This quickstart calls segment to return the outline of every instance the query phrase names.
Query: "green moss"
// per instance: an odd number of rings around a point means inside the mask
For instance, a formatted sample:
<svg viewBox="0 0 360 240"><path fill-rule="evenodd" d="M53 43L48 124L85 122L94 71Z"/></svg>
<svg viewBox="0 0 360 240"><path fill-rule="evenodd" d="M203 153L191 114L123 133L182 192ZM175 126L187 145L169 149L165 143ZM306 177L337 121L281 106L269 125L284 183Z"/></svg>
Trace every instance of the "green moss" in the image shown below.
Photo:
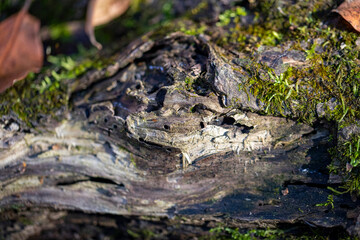
<svg viewBox="0 0 360 240"><path fill-rule="evenodd" d="M43 67L41 74L30 74L23 80L16 82L13 87L9 88L5 92L1 94L0 105L0 115L4 115L13 114L25 123L29 127L33 127L33 122L38 122L39 118L45 117L46 118L50 116L58 120L64 115L58 112L61 108L62 113L68 109L68 92L65 80L78 77L91 68L99 69L106 65L101 61L97 61L81 57L77 62L68 56L50 56L48 60L52 65L48 67Z"/></svg>
<svg viewBox="0 0 360 240"><path fill-rule="evenodd" d="M130 160L134 167L136 168L136 162L133 154L131 152L130 155Z"/></svg>
<svg viewBox="0 0 360 240"><path fill-rule="evenodd" d="M360 136L354 136L351 140L344 143L344 147L346 150L344 153L345 158L349 160L349 164L351 165L351 169L348 170L351 171L353 167L358 167L358 166L360 163Z"/></svg>
<svg viewBox="0 0 360 240"><path fill-rule="evenodd" d="M136 239L146 239L144 240L152 239L156 237L156 234L152 231L149 229L143 229L139 231L132 231L131 229L127 229L127 233L133 238Z"/></svg>
<svg viewBox="0 0 360 240"><path fill-rule="evenodd" d="M334 202L333 195L328 195L327 201L323 203L316 204L316 206L321 207L321 206L325 206L326 207L331 206L332 209L334 209Z"/></svg>
<svg viewBox="0 0 360 240"><path fill-rule="evenodd" d="M20 217L18 221L20 223L26 226L26 225L30 225L34 224L32 220L26 217Z"/></svg>
<svg viewBox="0 0 360 240"><path fill-rule="evenodd" d="M19 211L23 209L24 207L24 205L22 204L12 204L10 207L12 210Z"/></svg>
<svg viewBox="0 0 360 240"><path fill-rule="evenodd" d="M60 24L58 24L49 26L49 30L50 34L52 40L59 40L65 42L69 41L71 37L71 30L70 30L68 25L64 23Z"/></svg>
<svg viewBox="0 0 360 240"><path fill-rule="evenodd" d="M218 227L211 229L209 232L213 234L210 239L225 239L240 240L244 240L265 239L279 239L284 236L284 234L281 230L271 229L261 230L263 229L256 229L250 230L244 233L239 232L238 228L235 229L226 227Z"/></svg>
<svg viewBox="0 0 360 240"><path fill-rule="evenodd" d="M197 36L204 33L207 29L207 27L205 24L201 23L199 24L187 25L183 22L179 22L176 30L184 33L188 35L195 36Z"/></svg>
<svg viewBox="0 0 360 240"><path fill-rule="evenodd" d="M336 106L331 108L325 104L325 118L338 124L339 128L355 123L360 116L359 88L360 84L359 78L360 68L356 61L358 53L354 53L344 49L335 42L330 35L330 39L324 43L327 47L324 53L314 53L314 44L308 51L308 59L311 63L311 66L304 68L290 68L284 73L279 76L273 75L273 70L261 65L253 65L250 71L251 77L246 86L250 86L251 93L258 97L266 104L266 108L265 112L274 115L282 115L286 111L290 111L293 117L297 117L301 121L306 122L311 124L318 119L317 112L317 108L318 104L327 103L331 99L335 99ZM354 192L360 195L360 172L357 170L350 173L346 173L344 188L346 192ZM337 152L342 155L343 160L347 158L349 163L352 162L357 166L357 149L354 142L347 142L348 149L342 146L337 147ZM338 37L345 36L350 39L345 45L355 49L356 47L352 39L352 33L342 34L333 29ZM346 172L346 163L343 162L337 170L344 173ZM341 55L334 55L335 51L339 51ZM264 68L267 71L268 77L264 73Z"/></svg>
<svg viewBox="0 0 360 240"><path fill-rule="evenodd" d="M156 39L164 37L170 33L179 31L192 36L197 36L201 34L208 33L209 26L203 22L194 22L193 19L195 17L203 11L207 9L208 5L208 2L204 1L198 4L195 8L191 9L185 13L180 18L176 19L174 15L170 15L171 16L166 18L158 24L154 25L153 24L151 29L153 32L151 35L151 39ZM168 4L164 4L163 11L168 8L166 6L172 6L170 2L166 3ZM169 15L164 12L162 13L166 15Z"/></svg>
<svg viewBox="0 0 360 240"><path fill-rule="evenodd" d="M358 239L354 237L353 238L344 233L329 233L329 231L316 231L312 229L300 229L296 230L296 228L283 230L279 229L261 229L243 230L236 228L232 228L220 226L210 230L210 236L208 239L234 240L247 240L268 239L266 240L277 239L304 240L317 239L324 240L335 237L336 239L343 240Z"/></svg>
<svg viewBox="0 0 360 240"><path fill-rule="evenodd" d="M240 14L235 14L236 8L224 12L217 25L224 29L225 34L217 39L217 43L225 48L231 48L243 52L248 53L251 58L260 46L282 46L290 43L291 49L303 52L306 56L308 66L292 67L288 68L283 74L276 76L273 69L259 63L255 59L249 64L243 64L239 71L246 71L249 77L248 81L238 87L241 91L248 90L265 104L264 113L273 115L288 116L296 118L300 121L312 124L320 118L325 118L340 128L353 124L360 118L360 80L359 47L356 43L359 34L324 25L324 21L331 9L335 7L334 2L326 0L318 1L311 0L303 1L297 1L293 4L288 4L275 0L267 0L263 1L254 1L246 11L248 15L255 16L251 25L242 24L246 18ZM339 163L329 167L344 177L343 191L360 194L360 174L357 163L357 140L351 140L345 143L339 143L334 155L334 159L342 159ZM346 171L349 163L352 167L352 171ZM318 116L321 105L323 109L322 115ZM354 136L356 139L360 136Z"/></svg>
<svg viewBox="0 0 360 240"><path fill-rule="evenodd" d="M65 93L66 91L64 86L60 85L58 81L50 79L49 77L44 78L43 80L39 79L39 75L30 74L24 80L20 81L3 93L0 102L0 114L5 115L13 113L21 120L30 127L32 126L31 121L48 115L55 116L55 112L60 108L67 105L67 97Z"/></svg>
<svg viewBox="0 0 360 240"><path fill-rule="evenodd" d="M331 149L331 152L335 159L335 160L332 164L328 166L329 170L333 173L339 175L343 178L344 184L338 188L340 190L331 189L337 194L351 193L360 196L360 135L353 135L350 139L342 143L339 143L335 148Z"/></svg>
<svg viewBox="0 0 360 240"><path fill-rule="evenodd" d="M266 105L265 114L270 112L273 114L276 112L284 116L284 108L290 108L291 104L287 100L291 98L295 98L297 91L294 82L294 78L292 78L293 68L289 67L287 71L283 73L278 77L271 68L267 68L267 76L263 76L255 75L255 77L251 78L249 82L251 86L252 94L260 98ZM262 67L266 69L265 65Z"/></svg>
<svg viewBox="0 0 360 240"><path fill-rule="evenodd" d="M302 38L298 33L305 35L311 35L313 31L308 32L309 28L316 31L317 25L322 24L319 20L319 12L330 10L332 5L331 1L296 1L296 3L284 4L280 1L274 0L265 0L263 1L254 1L250 8L242 12L253 17L252 23L248 25L243 23L248 21L249 17L244 14L236 14L239 7L228 10L221 14L217 25L225 28L225 35L219 39L218 44L227 47L234 47L241 51L246 51L250 53L259 46L266 45L274 46L285 42L289 40L294 40ZM309 39L310 36L305 37Z"/></svg>
<svg viewBox="0 0 360 240"><path fill-rule="evenodd" d="M248 15L244 7L237 7L236 8L227 10L223 12L223 13L219 15L219 20L216 25L219 26L223 27L229 25L231 21L238 22L239 22L239 17Z"/></svg>
<svg viewBox="0 0 360 240"><path fill-rule="evenodd" d="M185 85L188 90L191 90L192 88L193 82L194 84L194 79L188 76L185 78Z"/></svg>
<svg viewBox="0 0 360 240"><path fill-rule="evenodd" d="M197 15L201 13L202 11L206 11L206 10L208 7L208 1L203 1L199 3L195 8L191 9L186 13L184 14L184 18L187 19L192 19Z"/></svg>
<svg viewBox="0 0 360 240"><path fill-rule="evenodd" d="M316 28L312 29L310 26L306 26L307 30L298 32L296 36L287 36L296 40L292 48L302 51L307 55L307 60L312 64L308 67L290 68L281 76L274 76L273 70L261 64L254 65L246 69L249 73L251 78L249 83L252 93L257 96L267 104L267 112L274 114L278 113L282 114L283 110L291 110L295 113L295 117L299 117L303 121L310 122L316 119L315 109L318 103L327 102L330 98L335 98L339 104L327 114L329 120L333 120L345 125L352 122L359 117L359 113L358 109L359 103L359 85L360 69L357 63L358 52L349 50L356 48L355 40L357 36L355 34L329 28L323 29ZM314 39L325 39L321 46L324 50L322 53L316 52L317 44L313 44L307 49L300 48L300 41L310 38ZM258 44L263 46L263 42L259 41ZM343 40L339 44L339 38ZM318 20L315 24L320 24ZM285 105L280 103L285 101Z"/></svg>

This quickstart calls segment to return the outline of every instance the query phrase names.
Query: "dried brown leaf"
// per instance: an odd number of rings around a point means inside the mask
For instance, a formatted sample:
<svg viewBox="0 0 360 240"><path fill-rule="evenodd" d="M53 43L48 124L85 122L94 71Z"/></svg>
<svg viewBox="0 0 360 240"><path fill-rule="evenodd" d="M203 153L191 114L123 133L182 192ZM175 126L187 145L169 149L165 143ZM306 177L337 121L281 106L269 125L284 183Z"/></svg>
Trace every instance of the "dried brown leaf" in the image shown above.
<svg viewBox="0 0 360 240"><path fill-rule="evenodd" d="M92 44L99 49L102 48L101 44L97 42L94 33L94 27L105 24L118 17L121 15L129 8L131 0L90 0L87 11L87 14L85 26L85 30L89 37Z"/></svg>
<svg viewBox="0 0 360 240"><path fill-rule="evenodd" d="M289 194L289 190L290 189L286 188L282 190L281 189L282 195L284 195L285 196Z"/></svg>
<svg viewBox="0 0 360 240"><path fill-rule="evenodd" d="M332 11L337 13L349 23L356 31L360 32L360 0L346 0L336 9L332 10Z"/></svg>
<svg viewBox="0 0 360 240"><path fill-rule="evenodd" d="M29 4L24 6L24 8L18 13L11 16L0 23L0 69L0 93L11 86L14 82L23 78L31 71L39 71L43 63L43 48L39 33L40 27L40 21L26 12L30 4L30 1L28 1Z"/></svg>

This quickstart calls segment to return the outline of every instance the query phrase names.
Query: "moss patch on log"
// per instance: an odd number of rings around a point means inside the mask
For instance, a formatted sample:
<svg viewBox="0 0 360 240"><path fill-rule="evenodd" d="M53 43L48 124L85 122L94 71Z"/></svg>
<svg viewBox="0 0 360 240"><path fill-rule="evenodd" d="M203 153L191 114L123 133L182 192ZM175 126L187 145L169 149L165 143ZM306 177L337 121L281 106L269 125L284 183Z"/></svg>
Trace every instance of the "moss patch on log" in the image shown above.
<svg viewBox="0 0 360 240"><path fill-rule="evenodd" d="M252 93L267 105L265 113L273 115L283 115L284 110L290 110L299 121L313 123L319 119L324 118L338 125L339 130L352 124L358 125L357 120L360 116L360 102L359 98L360 76L359 51L353 51L359 48L359 34L347 30L344 24L345 30L331 25L332 17L336 18L337 16L328 15L331 9L336 7L332 1L298 1L286 4L281 1L269 0L267 1L254 1L246 10L247 14L237 14L239 6L226 11L222 14L218 25L224 27L226 34L216 42L226 48L231 48L252 55L265 45L276 46L301 51L305 53L310 65L305 68L290 67L283 73L277 76L272 68L260 63L253 62L243 67L252 78L242 86L238 86L243 89L249 88ZM354 134L350 139L338 142L338 146L332 151L335 161L329 168L333 173L342 175L344 182L343 191L360 194L360 176L358 163L360 160L357 140L359 135ZM245 19L250 16L254 17L251 25L244 25Z"/></svg>
<svg viewBox="0 0 360 240"><path fill-rule="evenodd" d="M48 61L52 64L43 68L41 73L37 74L32 73L27 76L24 80L16 82L13 87L9 88L2 94L0 102L0 115L13 115L24 123L28 127L35 127L36 122L39 122L40 118L46 118L51 117L59 121L68 108L69 93L67 88L66 81L80 76L91 69L101 69L108 64L110 60L105 61L100 59L92 60L90 56L85 56L79 54L74 59L69 56L49 56ZM91 56L95 54L92 51Z"/></svg>

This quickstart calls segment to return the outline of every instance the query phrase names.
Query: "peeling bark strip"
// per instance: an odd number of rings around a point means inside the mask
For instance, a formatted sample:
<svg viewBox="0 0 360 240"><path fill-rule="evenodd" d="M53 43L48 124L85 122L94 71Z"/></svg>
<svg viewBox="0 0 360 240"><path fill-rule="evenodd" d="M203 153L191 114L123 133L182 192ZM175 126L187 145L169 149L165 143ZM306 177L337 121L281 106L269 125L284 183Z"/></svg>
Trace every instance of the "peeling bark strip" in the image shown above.
<svg viewBox="0 0 360 240"><path fill-rule="evenodd" d="M326 201L327 195L332 193L326 189L328 177L325 167L329 161L328 153L330 129L323 123L314 128L285 118L260 115L265 106L256 98L239 89L238 85L247 79L247 75L236 70L233 60L237 57L227 53L227 60L223 51L201 39L174 33L164 39L134 43L128 52L119 57L119 61L103 70L89 73L81 81L81 85L75 80L71 83L73 107L66 120L58 124L54 130L51 126L40 134L21 132L16 119L2 120L0 163L0 207L5 208L17 204L29 206L42 206L96 213L107 213L119 215L140 215L173 217L179 216L200 221L227 221L235 226L241 223L257 224L262 227L285 223L305 222L315 226L347 228L352 222L346 218L346 210L357 205L345 196L334 196L334 203L341 206L332 211L314 206Z"/></svg>

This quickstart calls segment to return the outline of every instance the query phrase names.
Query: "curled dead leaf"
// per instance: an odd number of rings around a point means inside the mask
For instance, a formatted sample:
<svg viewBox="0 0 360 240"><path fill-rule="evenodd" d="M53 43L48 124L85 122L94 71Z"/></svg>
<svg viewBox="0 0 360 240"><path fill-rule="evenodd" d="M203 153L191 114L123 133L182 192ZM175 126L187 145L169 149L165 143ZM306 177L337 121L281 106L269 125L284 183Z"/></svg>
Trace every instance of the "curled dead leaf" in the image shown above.
<svg viewBox="0 0 360 240"><path fill-rule="evenodd" d="M39 33L40 27L40 21L34 17L27 13L30 2L30 0L28 5L25 4L24 8L18 13L11 16L0 23L0 69L0 93L12 86L14 82L23 78L31 71L37 72L41 69L43 62L43 48Z"/></svg>
<svg viewBox="0 0 360 240"><path fill-rule="evenodd" d="M284 188L286 189L281 190L283 196L285 196L289 194L289 192L288 188Z"/></svg>
<svg viewBox="0 0 360 240"><path fill-rule="evenodd" d="M92 44L99 49L102 48L101 44L97 42L94 33L94 27L105 24L118 17L121 15L129 8L131 0L90 0L87 10L87 13L85 26L85 30L89 37Z"/></svg>
<svg viewBox="0 0 360 240"><path fill-rule="evenodd" d="M356 31L360 32L360 0L346 0L336 9L332 10L332 12L336 12L337 13L351 25Z"/></svg>

